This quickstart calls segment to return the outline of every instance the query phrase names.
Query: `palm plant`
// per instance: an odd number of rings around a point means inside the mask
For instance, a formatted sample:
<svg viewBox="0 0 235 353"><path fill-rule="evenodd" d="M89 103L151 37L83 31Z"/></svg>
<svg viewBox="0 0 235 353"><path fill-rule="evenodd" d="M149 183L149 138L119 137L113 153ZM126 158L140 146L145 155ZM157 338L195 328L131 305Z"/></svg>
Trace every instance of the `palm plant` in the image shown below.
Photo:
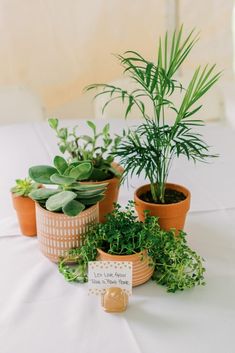
<svg viewBox="0 0 235 353"><path fill-rule="evenodd" d="M166 33L162 41L160 37L157 54L157 59L155 63L149 61L135 51L129 51L117 56L124 69L124 73L137 83L137 88L129 92L113 85L107 84L91 84L86 90L101 89L95 97L105 94L109 98L103 107L103 111L113 100L119 99L127 104L125 114L126 118L134 105L138 108L144 120L137 128L124 132L124 137L116 150L115 155L120 157L120 162L125 168L125 175L135 173L139 175L144 172L146 178L150 180L152 201L156 203L165 203L165 189L170 168L174 158L184 154L189 160L198 161L203 161L208 157L216 156L208 153L209 147L202 137L194 128L203 125L203 121L192 117L202 106L198 102L217 81L222 73L215 73L215 65L202 67L198 65L186 89L175 77L177 71L183 63L200 37L193 30L183 39L183 25L179 31L175 31L171 37ZM172 124L166 123L166 115L168 109L173 110L175 118ZM172 99L177 91L182 95L181 105L177 108ZM147 114L143 98L149 100L153 109L153 116Z"/></svg>

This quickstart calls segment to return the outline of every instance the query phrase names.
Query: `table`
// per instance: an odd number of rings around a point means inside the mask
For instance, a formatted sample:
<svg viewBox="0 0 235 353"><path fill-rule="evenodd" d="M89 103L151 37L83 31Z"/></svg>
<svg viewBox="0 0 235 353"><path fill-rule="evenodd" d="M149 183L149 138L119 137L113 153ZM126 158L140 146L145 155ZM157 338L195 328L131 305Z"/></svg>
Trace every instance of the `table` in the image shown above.
<svg viewBox="0 0 235 353"><path fill-rule="evenodd" d="M151 281L134 289L127 312L119 314L108 314L103 311L97 297L87 296L87 284L71 284L66 282L58 272L56 266L43 256L38 249L36 238L29 238L20 235L8 191L15 178L26 176L29 165L48 164L57 152L56 139L53 132L45 123L28 124L0 127L1 174L0 195L0 266L1 270L0 293L0 353L7 353L76 353L92 353L98 351L109 353L123 352L134 353L168 353L172 352L209 353L233 353L235 349L234 337L235 317L235 192L234 184L235 168L235 132L222 124L211 124L202 129L203 134L208 142L221 157L208 164L199 164L195 166L182 159L175 161L169 180L183 184L192 191L192 207L187 219L186 228L189 244L205 258L207 286L173 294L167 293L165 288L157 285ZM135 187L145 181L133 178L130 183L130 189L125 185L121 187L119 202L125 204L131 198ZM110 121L113 131L117 133L122 130L124 122ZM86 131L85 121L78 121L81 131ZM107 121L99 121L99 126L103 126ZM65 123L74 126L74 120Z"/></svg>

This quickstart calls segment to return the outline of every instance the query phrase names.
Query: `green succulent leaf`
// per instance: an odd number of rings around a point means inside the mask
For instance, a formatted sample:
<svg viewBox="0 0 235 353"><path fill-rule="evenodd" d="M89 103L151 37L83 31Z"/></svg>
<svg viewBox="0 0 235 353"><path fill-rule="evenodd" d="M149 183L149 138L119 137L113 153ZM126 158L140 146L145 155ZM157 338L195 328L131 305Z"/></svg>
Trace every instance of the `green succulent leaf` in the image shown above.
<svg viewBox="0 0 235 353"><path fill-rule="evenodd" d="M85 208L85 205L80 202L76 200L73 200L69 202L62 208L64 214L65 214L72 217L76 216L82 212Z"/></svg>
<svg viewBox="0 0 235 353"><path fill-rule="evenodd" d="M87 125L94 131L95 134L96 132L96 125L91 121L87 121Z"/></svg>
<svg viewBox="0 0 235 353"><path fill-rule="evenodd" d="M65 176L69 176L70 172L74 167L71 163L65 171L64 171L63 175Z"/></svg>
<svg viewBox="0 0 235 353"><path fill-rule="evenodd" d="M41 165L37 166L34 166L29 169L29 174L30 178L39 183L44 184L53 184L50 178L54 173L57 173L57 170L53 167L45 165Z"/></svg>
<svg viewBox="0 0 235 353"><path fill-rule="evenodd" d="M16 179L16 184L15 186L11 188L11 191L14 195L19 196L25 196L25 197L29 196L30 192L31 192L38 189L39 188L39 184L34 182L29 178L24 178L26 179Z"/></svg>
<svg viewBox="0 0 235 353"><path fill-rule="evenodd" d="M56 130L58 126L58 119L56 118L52 118L48 119L49 126L53 129Z"/></svg>
<svg viewBox="0 0 235 353"><path fill-rule="evenodd" d="M101 183L93 184L80 183L76 184L72 184L71 187L76 190L79 191L86 191L101 190L105 190L108 184L106 183Z"/></svg>
<svg viewBox="0 0 235 353"><path fill-rule="evenodd" d="M74 178L77 180L85 180L89 179L90 175L91 175L92 171L93 168L91 163L87 162L85 162L80 164L75 167L70 171L69 176Z"/></svg>
<svg viewBox="0 0 235 353"><path fill-rule="evenodd" d="M75 193L71 191L62 191L58 193L49 197L47 201L46 202L46 209L50 211L56 211L61 210L64 206L65 208L66 204L73 200L77 197L76 193Z"/></svg>
<svg viewBox="0 0 235 353"><path fill-rule="evenodd" d="M102 189L95 189L97 190L81 191L77 191L77 194L79 199L82 198L90 198L100 195L104 195L104 190Z"/></svg>
<svg viewBox="0 0 235 353"><path fill-rule="evenodd" d="M64 158L60 156L55 156L54 161L54 165L60 174L64 174L64 173L68 167L68 164Z"/></svg>
<svg viewBox="0 0 235 353"><path fill-rule="evenodd" d="M68 135L68 129L66 128L61 128L60 130L59 128L58 134L59 138L63 139L61 140L66 140Z"/></svg>
<svg viewBox="0 0 235 353"><path fill-rule="evenodd" d="M57 173L56 173L52 175L51 178L50 177L52 183L59 185L68 185L73 184L76 180L77 179L68 176L64 176Z"/></svg>
<svg viewBox="0 0 235 353"><path fill-rule="evenodd" d="M98 195L94 197L88 198L80 198L79 196L79 201L85 205L93 205L102 200L104 196L103 195L103 194L99 195Z"/></svg>
<svg viewBox="0 0 235 353"><path fill-rule="evenodd" d="M30 193L29 196L31 198L34 200L40 201L41 200L45 200L49 198L51 196L56 194L60 192L58 189L57 189L42 188L35 190Z"/></svg>

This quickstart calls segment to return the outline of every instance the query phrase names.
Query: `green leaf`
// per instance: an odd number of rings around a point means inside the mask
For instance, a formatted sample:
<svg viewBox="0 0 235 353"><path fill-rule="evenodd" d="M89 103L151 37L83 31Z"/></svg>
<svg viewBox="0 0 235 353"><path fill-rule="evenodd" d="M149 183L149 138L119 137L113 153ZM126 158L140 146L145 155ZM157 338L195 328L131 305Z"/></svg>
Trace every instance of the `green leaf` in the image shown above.
<svg viewBox="0 0 235 353"><path fill-rule="evenodd" d="M110 124L109 123L105 125L102 131L105 136L109 133L110 128Z"/></svg>
<svg viewBox="0 0 235 353"><path fill-rule="evenodd" d="M76 180L76 179L69 176L63 176L57 173L56 173L52 175L50 179L51 179L51 182L57 185L68 185L73 184Z"/></svg>
<svg viewBox="0 0 235 353"><path fill-rule="evenodd" d="M48 199L49 197L56 194L60 192L58 189L57 189L42 188L35 190L30 193L29 196L31 198L34 200L38 200L36 201Z"/></svg>
<svg viewBox="0 0 235 353"><path fill-rule="evenodd" d="M59 156L55 156L54 161L54 165L60 174L64 174L65 171L68 167L68 165L66 161L63 157Z"/></svg>
<svg viewBox="0 0 235 353"><path fill-rule="evenodd" d="M66 140L68 135L68 129L66 128L61 128L60 130L59 128L58 135L61 139Z"/></svg>
<svg viewBox="0 0 235 353"><path fill-rule="evenodd" d="M98 195L98 196L91 198L79 198L79 201L85 205L93 205L102 200L105 197L102 195Z"/></svg>
<svg viewBox="0 0 235 353"><path fill-rule="evenodd" d="M85 208L85 205L80 202L77 201L77 200L73 200L69 202L62 208L64 214L65 214L72 217L75 216L76 216L82 212Z"/></svg>
<svg viewBox="0 0 235 353"><path fill-rule="evenodd" d="M70 172L74 167L74 165L70 164L66 170L64 171L63 175L65 176L69 176Z"/></svg>
<svg viewBox="0 0 235 353"><path fill-rule="evenodd" d="M48 199L46 202L46 209L50 211L57 211L62 209L68 203L77 197L76 193L75 193L71 191L62 191L58 193L48 198Z"/></svg>
<svg viewBox="0 0 235 353"><path fill-rule="evenodd" d="M78 198L91 198L95 196L102 195L100 194L104 195L104 191L105 191L102 187L102 189L91 190L77 191Z"/></svg>
<svg viewBox="0 0 235 353"><path fill-rule="evenodd" d="M93 131L95 135L96 132L96 126L93 122L88 120L87 123L87 124Z"/></svg>
<svg viewBox="0 0 235 353"><path fill-rule="evenodd" d="M52 118L48 119L49 126L53 129L56 130L58 126L58 119L56 118Z"/></svg>
<svg viewBox="0 0 235 353"><path fill-rule="evenodd" d="M75 178L75 180L85 180L89 179L90 175L91 175L92 171L93 168L91 163L87 162L84 162L75 167L70 171L69 176Z"/></svg>
<svg viewBox="0 0 235 353"><path fill-rule="evenodd" d="M104 183L100 184L102 183L96 184L97 183L92 184L88 184L84 183L84 184L79 183L77 184L71 185L72 188L79 191L86 191L91 190L89 191L97 190L101 190L99 189L105 190L106 186L107 188L108 183Z"/></svg>
<svg viewBox="0 0 235 353"><path fill-rule="evenodd" d="M34 166L29 169L29 176L35 181L42 184L52 184L50 177L55 173L57 173L57 170L53 167L45 165L40 165L38 166Z"/></svg>

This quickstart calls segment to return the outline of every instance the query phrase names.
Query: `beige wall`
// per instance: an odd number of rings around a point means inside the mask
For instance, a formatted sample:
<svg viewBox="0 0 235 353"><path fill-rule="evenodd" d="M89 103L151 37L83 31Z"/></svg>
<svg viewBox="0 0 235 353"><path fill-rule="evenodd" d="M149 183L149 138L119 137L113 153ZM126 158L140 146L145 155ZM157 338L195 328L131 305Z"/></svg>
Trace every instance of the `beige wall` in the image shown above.
<svg viewBox="0 0 235 353"><path fill-rule="evenodd" d="M233 27L233 10L235 3L233 0L179 0L179 9L178 11L179 21L185 25L185 29L189 30L196 27L200 33L200 40L197 44L192 53L190 59L184 66L184 71L189 71L200 63L204 65L208 63L216 63L220 71L223 70L223 79L225 80L231 77L233 65L233 35L232 31Z"/></svg>
<svg viewBox="0 0 235 353"><path fill-rule="evenodd" d="M165 6L162 0L75 0L0 0L0 64L1 68L0 85L11 84L22 84L31 88L40 95L46 108L49 113L56 111L68 102L78 98L84 86L90 83L110 80L121 75L120 67L111 53L121 53L127 49L141 50L145 55L149 56L154 53L154 45L158 36L165 28Z"/></svg>
<svg viewBox="0 0 235 353"><path fill-rule="evenodd" d="M140 51L149 58L154 56L157 38L170 26L174 24L174 17L175 5L178 5L178 23L184 22L187 29L195 26L201 30L201 41L195 52L194 58L186 65L186 71L199 62L214 61L219 63L219 67L229 69L232 65L232 46L230 26L231 12L233 1L229 0L96 0L0 0L0 86L9 85L22 85L31 89L39 95L46 109L48 115L57 114L63 117L77 117L92 114L90 97L82 97L82 89L89 83L113 80L121 75L121 69L111 53L121 53L128 49L132 49Z"/></svg>

